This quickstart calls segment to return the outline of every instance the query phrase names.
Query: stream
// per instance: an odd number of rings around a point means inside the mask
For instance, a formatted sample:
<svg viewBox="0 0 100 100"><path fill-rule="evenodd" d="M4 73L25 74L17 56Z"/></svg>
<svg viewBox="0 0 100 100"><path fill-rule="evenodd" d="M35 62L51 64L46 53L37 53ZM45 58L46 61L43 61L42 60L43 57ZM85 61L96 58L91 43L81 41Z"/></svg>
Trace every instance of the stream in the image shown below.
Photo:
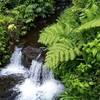
<svg viewBox="0 0 100 100"><path fill-rule="evenodd" d="M8 84L8 90L7 87L2 89L6 90L0 90L0 100L56 100L57 97L62 91L63 93L64 87L59 81L54 79L53 72L48 69L47 68L42 62L38 62L37 60L32 60L32 61L31 65L29 69L24 67L21 62L22 52L21 53L22 48L18 48L16 47L14 52L11 57L10 62L5 68L1 69L0 74L0 79L5 78L3 77L10 79L16 78L15 83L13 79L12 83L13 82L11 85L13 86L10 86L9 81ZM5 83L4 84L7 86L7 84ZM35 59L37 59L40 57L38 56L39 57ZM41 54L40 52L39 56ZM7 81L3 81L5 82ZM0 83L1 84L1 81ZM0 87L1 88L1 86Z"/></svg>

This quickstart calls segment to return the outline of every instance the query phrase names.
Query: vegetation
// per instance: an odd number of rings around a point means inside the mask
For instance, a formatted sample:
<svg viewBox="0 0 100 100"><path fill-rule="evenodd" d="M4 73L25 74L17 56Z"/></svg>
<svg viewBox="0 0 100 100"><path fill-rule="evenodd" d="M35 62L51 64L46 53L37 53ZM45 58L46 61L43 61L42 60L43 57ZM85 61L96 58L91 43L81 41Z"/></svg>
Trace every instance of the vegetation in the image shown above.
<svg viewBox="0 0 100 100"><path fill-rule="evenodd" d="M45 18L49 16L49 15L53 13L54 9L53 7L54 5L54 0L30 0L31 1L27 0L14 0L16 1L10 0L6 0L4 1L0 0L0 6L1 4L0 9L1 14L0 16L5 18L9 18L6 20L9 21L9 19L13 21L11 22L14 23L17 27L19 31L19 35L23 35L26 34L27 30L28 29L32 26L35 26L35 23L34 23L37 17L38 18Z"/></svg>
<svg viewBox="0 0 100 100"><path fill-rule="evenodd" d="M0 63L1 65L5 63L6 59L5 58L9 59L8 58L9 52L9 46L15 44L13 43L18 42L20 36L21 36L25 35L30 28L31 27L35 27L35 23L36 19L42 18L46 18L54 12L54 0L0 0Z"/></svg>
<svg viewBox="0 0 100 100"><path fill-rule="evenodd" d="M57 79L58 78L63 83L65 87L65 92L60 95L58 99L61 100L100 100L100 8L100 0L72 0L72 4L71 7L65 9L55 23L45 28L41 31L40 37L38 41L39 42L43 44L47 47L47 51L45 59L45 64L51 69L52 69ZM10 46L17 42L21 36L25 35L30 28L35 26L37 19L42 18L46 18L54 13L55 7L54 8L55 0L0 0L0 65L2 65L6 63L8 59L10 54L10 49L9 51Z"/></svg>
<svg viewBox="0 0 100 100"><path fill-rule="evenodd" d="M55 75L63 82L65 86L65 90L63 94L60 96L59 100L99 100L100 98L100 78L99 80L100 74L100 8L100 1L98 0L73 0L73 4L70 8L66 9L65 10L58 19L56 23L50 26L49 26L42 31L40 35L39 41L47 46L48 50L46 54L45 64L54 71Z"/></svg>

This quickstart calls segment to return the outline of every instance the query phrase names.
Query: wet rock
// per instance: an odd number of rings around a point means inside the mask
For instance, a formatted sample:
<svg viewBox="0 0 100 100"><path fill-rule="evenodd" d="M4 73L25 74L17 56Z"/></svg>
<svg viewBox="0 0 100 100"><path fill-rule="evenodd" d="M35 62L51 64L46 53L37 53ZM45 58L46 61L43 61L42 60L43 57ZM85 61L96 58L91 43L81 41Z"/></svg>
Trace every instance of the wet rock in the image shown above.
<svg viewBox="0 0 100 100"><path fill-rule="evenodd" d="M25 67L29 68L33 59L35 60L42 61L43 61L43 56L44 52L43 54L43 49L39 48L34 48L30 46L27 47L22 50L22 63Z"/></svg>
<svg viewBox="0 0 100 100"><path fill-rule="evenodd" d="M10 98L14 98L18 93L17 92L15 93L16 92L11 89L15 86L17 85L15 84L21 84L24 80L24 76L20 74L18 75L12 75L4 76L0 76L0 100L13 100L15 100ZM8 99L6 99L6 98L7 98Z"/></svg>
<svg viewBox="0 0 100 100"><path fill-rule="evenodd" d="M15 99L18 95L20 93L13 90L8 90L10 91L6 91L4 94L3 93L1 97L0 95L0 100L15 100Z"/></svg>

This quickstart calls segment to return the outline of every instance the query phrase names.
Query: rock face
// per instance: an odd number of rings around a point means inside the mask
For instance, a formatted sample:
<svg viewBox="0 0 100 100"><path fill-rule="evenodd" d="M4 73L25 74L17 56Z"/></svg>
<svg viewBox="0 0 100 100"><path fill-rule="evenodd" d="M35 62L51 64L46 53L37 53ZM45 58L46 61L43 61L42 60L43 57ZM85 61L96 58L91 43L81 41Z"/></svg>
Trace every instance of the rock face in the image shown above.
<svg viewBox="0 0 100 100"><path fill-rule="evenodd" d="M14 100L14 99L17 95L18 93L12 90L13 87L17 85L15 84L18 84L19 82L19 84L23 82L24 80L24 76L20 74L18 75L12 75L4 76L0 76L0 100Z"/></svg>
<svg viewBox="0 0 100 100"><path fill-rule="evenodd" d="M22 63L25 67L29 68L29 66L30 66L33 59L35 60L42 61L43 61L44 54L43 49L39 48L34 48L30 46L29 46L25 48L23 48L22 53Z"/></svg>

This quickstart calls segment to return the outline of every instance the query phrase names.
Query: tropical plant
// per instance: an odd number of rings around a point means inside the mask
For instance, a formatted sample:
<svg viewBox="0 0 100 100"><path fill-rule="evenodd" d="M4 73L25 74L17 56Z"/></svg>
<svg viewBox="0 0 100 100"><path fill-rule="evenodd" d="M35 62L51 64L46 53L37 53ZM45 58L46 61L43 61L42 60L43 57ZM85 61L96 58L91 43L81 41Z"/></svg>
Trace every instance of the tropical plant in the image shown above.
<svg viewBox="0 0 100 100"><path fill-rule="evenodd" d="M14 21L10 23L12 24L12 23L16 24L18 31L17 35L18 34L20 35L24 35L26 34L28 29L30 29L31 26L35 26L35 20L38 18L45 18L47 17L54 12L54 7L53 9L54 4L54 0L46 0L48 1L42 0L18 0L12 1L14 0L0 0L0 12L2 17L3 15L4 19L10 19L9 21L13 20ZM3 17L0 21L2 20L3 23Z"/></svg>
<svg viewBox="0 0 100 100"><path fill-rule="evenodd" d="M100 51L99 47L100 43L100 11L99 6L100 8L100 4L99 0L73 0L73 3L72 7L65 9L65 10L58 19L56 23L50 26L49 26L42 31L40 35L39 42L44 44L46 45L48 50L46 54L45 63L49 68L53 69L56 76L63 82L65 86L65 90L64 92L59 99L62 100L99 100L100 98L100 86L100 82L99 78L100 74L100 60L99 56Z"/></svg>
<svg viewBox="0 0 100 100"><path fill-rule="evenodd" d="M58 23L55 24L50 26L43 30L40 36L39 42L40 42L48 46L48 50L46 58L46 64L49 66L54 66L60 62L71 60L73 60L75 57L80 55L81 53L81 49L82 43L86 42L84 40L85 38L85 40L90 37L85 37L84 39L84 35L85 35L87 30L88 32L94 28L95 30L98 27L100 27L100 21L99 17L98 17L100 14L98 16L98 9L100 9L94 3L92 6L88 8L88 11L90 9L95 5L95 6L97 10L95 11L94 9L94 13L92 12L93 14L96 13L94 18L91 17L91 21L89 18L89 22L88 19L88 14L86 18L86 19L80 20L80 15L78 15L78 14L81 10L81 13L79 14L84 14L84 10L85 12L87 9L85 8L83 9L75 7L77 6L65 10L64 14L58 19ZM83 23L83 20L87 20L88 22L85 21ZM95 35L94 33L94 37L95 39ZM85 34L81 33L84 32L84 33ZM89 36L91 34L90 32Z"/></svg>
<svg viewBox="0 0 100 100"><path fill-rule="evenodd" d="M54 1L52 0L44 1L46 0L32 0L28 1L30 0L26 0L22 3L24 4L19 3L20 5L15 6L11 11L10 13L13 14L16 20L16 21L20 21L28 26L28 25L33 26L34 24L35 19L38 17L40 17L45 18L51 14L52 14L52 13L54 9L53 10Z"/></svg>

